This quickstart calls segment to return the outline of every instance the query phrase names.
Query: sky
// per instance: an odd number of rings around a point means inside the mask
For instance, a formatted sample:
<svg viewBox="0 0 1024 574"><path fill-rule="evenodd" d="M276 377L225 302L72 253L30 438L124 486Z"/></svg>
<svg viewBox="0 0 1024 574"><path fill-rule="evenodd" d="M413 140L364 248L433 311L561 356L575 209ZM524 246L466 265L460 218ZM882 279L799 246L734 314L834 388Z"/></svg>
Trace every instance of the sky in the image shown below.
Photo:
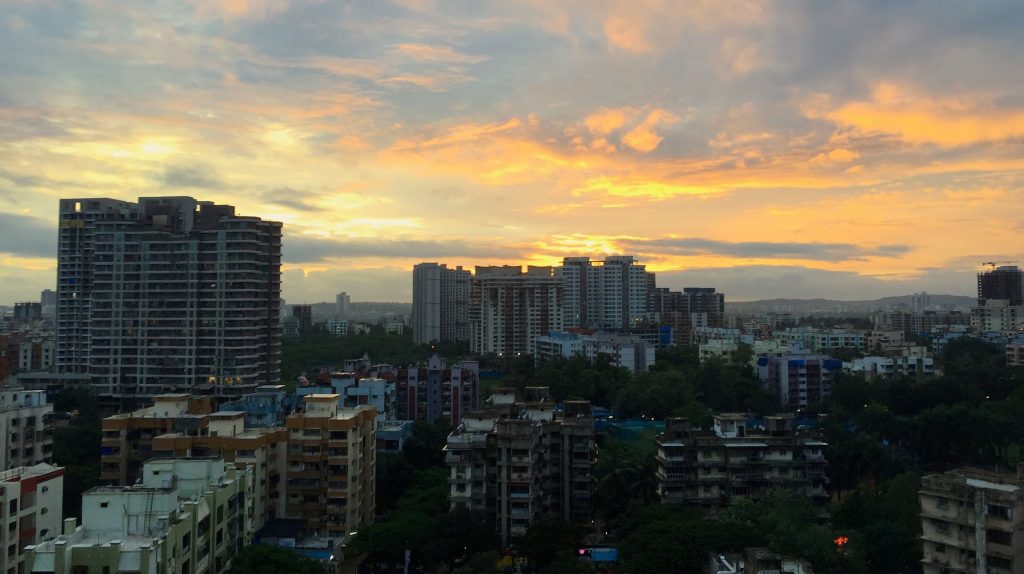
<svg viewBox="0 0 1024 574"><path fill-rule="evenodd" d="M318 0L62 1L0 0L0 303L35 299L54 284L58 198L187 195L237 206L237 212L285 222L283 296L290 302L324 301L345 290L355 300L410 301L412 265L423 260L468 266L484 264L556 264L566 255L633 254L658 274L660 287L714 286L736 300L776 297L864 299L919 291L971 295L982 261L1024 262L1024 34L1024 3L1019 1L865 0L685 0L368 0L353 2Z"/></svg>

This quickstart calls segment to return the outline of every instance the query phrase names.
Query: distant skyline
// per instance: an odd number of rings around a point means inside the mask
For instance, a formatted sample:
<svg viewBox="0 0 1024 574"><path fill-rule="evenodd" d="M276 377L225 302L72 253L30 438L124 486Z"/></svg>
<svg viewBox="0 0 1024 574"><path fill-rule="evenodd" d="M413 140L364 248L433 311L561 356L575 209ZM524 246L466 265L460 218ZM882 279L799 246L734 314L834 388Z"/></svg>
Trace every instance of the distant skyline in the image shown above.
<svg viewBox="0 0 1024 574"><path fill-rule="evenodd" d="M58 198L181 195L236 205L241 213L285 222L283 297L291 302L331 301L344 290L356 301L411 301L411 265L425 260L470 266L481 264L556 264L566 255L633 254L658 274L661 287L715 286L731 300L790 298L870 299L919 291L973 296L978 265L987 260L1024 264L1024 41L1019 29L1024 13L1020 1L891 1L591 0L505 2L230 0L71 3L0 0L0 303L35 299L55 282Z"/></svg>

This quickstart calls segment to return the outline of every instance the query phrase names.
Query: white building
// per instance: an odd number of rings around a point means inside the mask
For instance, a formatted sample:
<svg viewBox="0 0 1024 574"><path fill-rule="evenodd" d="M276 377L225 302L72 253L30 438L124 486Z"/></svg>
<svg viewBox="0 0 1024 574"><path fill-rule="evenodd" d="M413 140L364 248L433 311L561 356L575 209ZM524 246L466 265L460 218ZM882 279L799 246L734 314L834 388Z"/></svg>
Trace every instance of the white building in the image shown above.
<svg viewBox="0 0 1024 574"><path fill-rule="evenodd" d="M629 369L633 373L644 372L654 365L656 349L653 345L645 344L639 337L610 334L584 335L573 333L554 331L545 336L537 338L534 355L537 360L559 356L567 358L582 356L593 362L602 354L610 358L611 364Z"/></svg>
<svg viewBox="0 0 1024 574"><path fill-rule="evenodd" d="M971 308L971 326L978 332L995 332L1004 333L1024 330L1024 306L1011 305L1009 300L1003 299L988 299L984 305Z"/></svg>
<svg viewBox="0 0 1024 574"><path fill-rule="evenodd" d="M580 328L596 330L625 330L638 325L646 319L648 294L648 274L644 265L640 265L632 256L610 256L601 261L592 261L587 257L568 257L563 260L562 266L555 269L555 275L563 279L565 290L563 325L565 329Z"/></svg>
<svg viewBox="0 0 1024 574"><path fill-rule="evenodd" d="M866 336L864 331L848 329L821 329L810 327L795 327L776 333L775 339L784 345L799 345L807 349L820 352L842 348L859 349L865 348L866 342Z"/></svg>
<svg viewBox="0 0 1024 574"><path fill-rule="evenodd" d="M32 465L52 461L53 434L52 421L53 405L47 403L45 391L37 390L7 389L0 392L0 461L3 469Z"/></svg>
<svg viewBox="0 0 1024 574"><path fill-rule="evenodd" d="M867 380L897 376L908 376L918 378L929 377L935 375L934 361L932 357L915 356L909 354L902 356L894 357L872 356L854 359L850 362L843 362L843 368L844 372L863 375Z"/></svg>
<svg viewBox="0 0 1024 574"><path fill-rule="evenodd" d="M222 459L152 460L145 465L141 485L126 487L97 487L82 496L82 524L76 528L74 518L65 522L63 533L55 538L26 548L31 555L30 571L60 574L73 574L89 572L135 572L141 574L223 574L230 569L232 556L243 546L251 543L254 533L251 504L252 473L226 465Z"/></svg>
<svg viewBox="0 0 1024 574"><path fill-rule="evenodd" d="M470 299L471 325L471 351L476 354L494 353L500 356L512 356L534 353L536 340L554 330L562 330L564 290L562 278L555 276L551 267L529 266L525 273L520 266L482 267L478 266L472 282Z"/></svg>
<svg viewBox="0 0 1024 574"><path fill-rule="evenodd" d="M327 332L336 336L344 336L349 334L349 323L347 319L329 319L326 324Z"/></svg>
<svg viewBox="0 0 1024 574"><path fill-rule="evenodd" d="M0 516L5 527L0 529L0 547L7 550L0 553L0 572L16 574L28 571L23 564L28 553L24 551L25 547L51 538L60 534L63 511L62 505L64 468L43 464L23 466L0 472Z"/></svg>
<svg viewBox="0 0 1024 574"><path fill-rule="evenodd" d="M445 264L431 263L420 263L413 267L413 305L411 319L414 343L421 344L442 341L467 341L470 335L469 320L469 300L471 273L460 266L449 270Z"/></svg>

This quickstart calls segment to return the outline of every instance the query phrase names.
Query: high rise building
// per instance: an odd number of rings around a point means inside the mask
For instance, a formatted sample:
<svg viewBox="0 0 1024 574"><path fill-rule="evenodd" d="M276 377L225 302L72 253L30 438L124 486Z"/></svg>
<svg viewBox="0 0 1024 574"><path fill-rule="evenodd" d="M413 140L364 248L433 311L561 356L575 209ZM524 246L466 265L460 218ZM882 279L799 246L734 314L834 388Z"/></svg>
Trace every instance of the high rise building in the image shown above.
<svg viewBox="0 0 1024 574"><path fill-rule="evenodd" d="M56 306L57 302L57 295L56 291L49 289L44 289L41 293L40 302L43 307Z"/></svg>
<svg viewBox="0 0 1024 574"><path fill-rule="evenodd" d="M312 305L292 305L292 317L297 321L298 329L298 333L301 335L306 335L310 333L312 329L313 322Z"/></svg>
<svg viewBox="0 0 1024 574"><path fill-rule="evenodd" d="M654 277L631 256L610 256L602 261L592 261L587 257L566 257L561 267L556 268L555 275L563 279L565 291L563 326L567 329L582 328L586 329L613 331L627 330L643 322L647 312L650 284Z"/></svg>
<svg viewBox="0 0 1024 574"><path fill-rule="evenodd" d="M280 376L280 285L281 223L235 215L234 207L182 197L145 197L134 203L105 199L61 199L58 264L56 365L58 372L90 374L95 391L104 396L131 398L175 390L200 391L223 396L243 394L260 385L278 383Z"/></svg>
<svg viewBox="0 0 1024 574"><path fill-rule="evenodd" d="M1024 305L1024 272L1016 266L1000 266L989 271L978 274L978 306L985 306L988 300L1007 300L1009 306L1019 306Z"/></svg>
<svg viewBox="0 0 1024 574"><path fill-rule="evenodd" d="M349 295L345 292L341 292L336 297L336 316L341 319L347 318L350 310L350 303L351 303Z"/></svg>
<svg viewBox="0 0 1024 574"><path fill-rule="evenodd" d="M414 266L413 273L413 306L411 320L414 343L425 344L442 341L447 342L468 341L470 335L468 306L469 302L471 273L460 266L449 270L445 264L431 263L421 263Z"/></svg>
<svg viewBox="0 0 1024 574"><path fill-rule="evenodd" d="M554 330L562 330L563 318L564 287L562 277L556 277L551 267L529 266L525 274L520 266L478 267L471 286L470 301L471 348L474 353L483 354L492 353L507 357L533 353L537 339Z"/></svg>
<svg viewBox="0 0 1024 574"><path fill-rule="evenodd" d="M725 327L725 303L724 294L716 292L716 288L704 288L688 287L683 290L684 295L688 300L688 304L692 327Z"/></svg>
<svg viewBox="0 0 1024 574"><path fill-rule="evenodd" d="M784 353L758 358L757 363L758 377L764 387L775 395L777 406L781 409L793 411L820 403L830 396L832 384L836 374L842 372L843 361L802 350L792 349Z"/></svg>
<svg viewBox="0 0 1024 574"><path fill-rule="evenodd" d="M35 302L19 302L14 304L13 318L17 321L26 321L24 322L39 320L43 316L41 303Z"/></svg>

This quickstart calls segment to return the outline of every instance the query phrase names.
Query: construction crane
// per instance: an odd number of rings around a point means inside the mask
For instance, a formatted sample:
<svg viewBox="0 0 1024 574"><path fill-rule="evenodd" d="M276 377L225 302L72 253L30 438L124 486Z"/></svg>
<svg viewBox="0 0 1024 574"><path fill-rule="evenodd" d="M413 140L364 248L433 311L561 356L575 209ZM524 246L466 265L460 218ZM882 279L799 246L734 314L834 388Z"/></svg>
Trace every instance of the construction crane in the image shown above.
<svg viewBox="0 0 1024 574"><path fill-rule="evenodd" d="M982 262L981 265L984 266L989 266L992 270L996 270L997 265L1010 264L1014 261L989 261L987 262Z"/></svg>

